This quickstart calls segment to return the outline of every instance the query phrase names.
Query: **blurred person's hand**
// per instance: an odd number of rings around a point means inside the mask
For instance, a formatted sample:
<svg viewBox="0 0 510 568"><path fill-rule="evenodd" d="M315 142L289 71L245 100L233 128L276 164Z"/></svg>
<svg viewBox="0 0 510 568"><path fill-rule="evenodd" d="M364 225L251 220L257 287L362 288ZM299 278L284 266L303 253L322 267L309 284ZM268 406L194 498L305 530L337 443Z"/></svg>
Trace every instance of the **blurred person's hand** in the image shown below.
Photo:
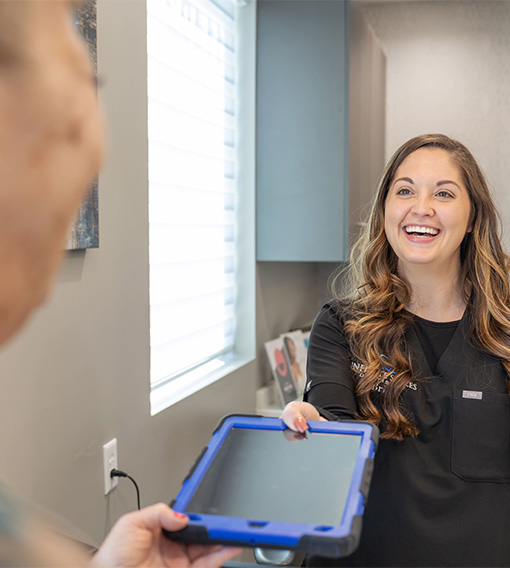
<svg viewBox="0 0 510 568"><path fill-rule="evenodd" d="M126 567L206 568L217 568L230 559L241 552L241 548L185 544L170 540L162 533L162 529L170 531L177 531L183 529L187 524L189 519L184 515L175 512L168 506L160 503L123 516L117 522L92 560L92 566L96 568L121 566Z"/></svg>

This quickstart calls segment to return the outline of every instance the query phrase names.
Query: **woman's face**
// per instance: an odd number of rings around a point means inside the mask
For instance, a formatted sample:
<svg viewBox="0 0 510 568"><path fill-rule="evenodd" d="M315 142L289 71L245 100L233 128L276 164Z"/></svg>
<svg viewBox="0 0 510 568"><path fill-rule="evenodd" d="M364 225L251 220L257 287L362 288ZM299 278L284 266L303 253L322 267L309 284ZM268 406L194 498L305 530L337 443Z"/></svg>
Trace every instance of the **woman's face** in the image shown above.
<svg viewBox="0 0 510 568"><path fill-rule="evenodd" d="M421 148L408 156L397 170L389 188L385 203L385 232L389 243L399 260L399 268L405 271L417 265L426 266L432 270L451 268L453 262L460 270L460 245L470 227L472 211L470 199L459 169L446 150L435 148Z"/></svg>

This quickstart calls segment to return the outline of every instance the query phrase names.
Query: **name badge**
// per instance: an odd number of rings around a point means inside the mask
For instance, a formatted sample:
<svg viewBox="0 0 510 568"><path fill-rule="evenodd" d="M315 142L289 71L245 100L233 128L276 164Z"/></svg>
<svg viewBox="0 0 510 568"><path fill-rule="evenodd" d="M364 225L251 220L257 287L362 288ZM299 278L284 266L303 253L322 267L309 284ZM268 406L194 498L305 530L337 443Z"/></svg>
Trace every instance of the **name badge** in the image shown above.
<svg viewBox="0 0 510 568"><path fill-rule="evenodd" d="M462 396L463 398L472 399L482 400L483 395L483 391L477 391L463 390Z"/></svg>

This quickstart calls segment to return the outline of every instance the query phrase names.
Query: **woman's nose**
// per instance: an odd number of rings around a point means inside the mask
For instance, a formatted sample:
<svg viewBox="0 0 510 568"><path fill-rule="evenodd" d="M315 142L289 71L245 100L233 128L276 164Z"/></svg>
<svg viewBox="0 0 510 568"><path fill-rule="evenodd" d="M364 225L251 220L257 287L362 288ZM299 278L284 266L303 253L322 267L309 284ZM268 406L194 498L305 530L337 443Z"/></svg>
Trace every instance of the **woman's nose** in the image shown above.
<svg viewBox="0 0 510 568"><path fill-rule="evenodd" d="M434 214L434 209L433 200L430 196L426 195L418 195L413 205L413 213L419 216L430 216Z"/></svg>

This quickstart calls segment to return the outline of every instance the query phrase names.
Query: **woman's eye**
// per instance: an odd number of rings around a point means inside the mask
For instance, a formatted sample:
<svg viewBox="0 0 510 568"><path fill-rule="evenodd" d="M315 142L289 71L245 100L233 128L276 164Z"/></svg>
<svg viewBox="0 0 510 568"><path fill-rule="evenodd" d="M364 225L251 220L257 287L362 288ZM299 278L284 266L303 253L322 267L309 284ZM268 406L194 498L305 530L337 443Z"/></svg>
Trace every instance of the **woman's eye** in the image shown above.
<svg viewBox="0 0 510 568"><path fill-rule="evenodd" d="M411 195L412 193L410 189L408 188L401 188L397 191L397 195Z"/></svg>
<svg viewBox="0 0 510 568"><path fill-rule="evenodd" d="M442 190L438 192L437 193L436 195L441 198L452 198L453 196L450 192L443 190Z"/></svg>

